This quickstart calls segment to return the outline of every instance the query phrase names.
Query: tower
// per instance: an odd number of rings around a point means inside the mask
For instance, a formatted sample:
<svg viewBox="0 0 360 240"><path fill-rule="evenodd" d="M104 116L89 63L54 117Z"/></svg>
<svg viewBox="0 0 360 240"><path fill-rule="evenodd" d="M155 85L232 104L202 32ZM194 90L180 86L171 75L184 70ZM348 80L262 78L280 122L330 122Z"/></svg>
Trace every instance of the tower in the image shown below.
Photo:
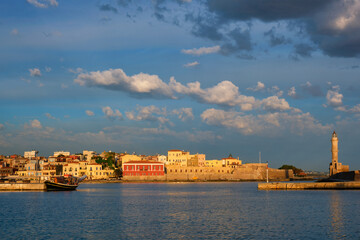
<svg viewBox="0 0 360 240"><path fill-rule="evenodd" d="M334 131L332 135L331 141L332 145L331 146L332 158L332 162L330 163L329 170L329 174L330 176L335 174L339 172L341 172L341 166L339 166L338 157L338 138L336 132Z"/></svg>

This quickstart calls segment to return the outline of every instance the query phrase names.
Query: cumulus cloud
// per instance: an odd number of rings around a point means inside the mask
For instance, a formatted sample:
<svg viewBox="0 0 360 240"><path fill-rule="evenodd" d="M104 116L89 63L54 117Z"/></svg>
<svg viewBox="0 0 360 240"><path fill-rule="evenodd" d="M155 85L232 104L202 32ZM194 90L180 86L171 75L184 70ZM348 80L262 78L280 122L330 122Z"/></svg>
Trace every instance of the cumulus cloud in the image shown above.
<svg viewBox="0 0 360 240"><path fill-rule="evenodd" d="M188 67L186 68L190 67L193 67L199 65L199 62L195 61L193 62L191 62L184 65L184 67Z"/></svg>
<svg viewBox="0 0 360 240"><path fill-rule="evenodd" d="M202 103L214 104L233 107L238 106L244 111L249 111L255 109L263 109L267 111L282 111L291 109L286 100L278 98L283 92L276 88L277 92L276 95L260 100L252 96L247 96L239 93L239 88L230 81L225 80L212 87L206 88L201 88L200 82L190 82L185 85L175 80L172 76L168 84L164 82L156 75L151 75L143 73L137 74L130 77L126 75L122 69L111 69L106 71L100 72L80 73L74 81L83 86L95 87L100 87L112 90L116 90L130 93L137 97L167 98L176 99L175 94L184 95L188 96ZM265 87L260 81L257 88Z"/></svg>
<svg viewBox="0 0 360 240"><path fill-rule="evenodd" d="M100 72L101 71L86 73L82 73L78 75L74 82L82 86L96 87L100 87L105 88L111 90L116 90L121 91L128 92L137 96L144 95L161 98L162 97L173 98L172 92L169 86L165 83L156 75L151 75L143 73L138 74L131 76L127 76L122 69L110 69Z"/></svg>
<svg viewBox="0 0 360 240"><path fill-rule="evenodd" d="M297 98L298 96L296 92L296 88L294 86L292 87L288 90L288 96L292 97L293 98Z"/></svg>
<svg viewBox="0 0 360 240"><path fill-rule="evenodd" d="M338 86L334 86L329 90L328 91L326 95L327 103L327 104L332 107L336 108L341 106L343 105L343 101L342 103L343 96L340 92L340 87Z"/></svg>
<svg viewBox="0 0 360 240"><path fill-rule="evenodd" d="M41 129L43 128L41 122L39 120L35 119L33 120L31 120L29 124L25 123L24 128L26 129L30 128L37 129Z"/></svg>
<svg viewBox="0 0 360 240"><path fill-rule="evenodd" d="M291 109L289 104L285 99L281 99L277 96L271 96L262 100L261 99L261 104L264 110L271 111L282 111L289 110Z"/></svg>
<svg viewBox="0 0 360 240"><path fill-rule="evenodd" d="M217 46L209 47L205 47L189 49L183 49L181 52L185 54L195 55L198 56L206 54L210 54L219 52L220 51L220 47L218 44Z"/></svg>
<svg viewBox="0 0 360 240"><path fill-rule="evenodd" d="M184 121L188 119L194 119L194 114L193 116L192 108L183 108L179 109L174 109L172 112L172 114L177 115L179 119L182 119L180 120Z"/></svg>
<svg viewBox="0 0 360 240"><path fill-rule="evenodd" d="M110 108L112 107L107 106L105 107L103 107L102 110L106 117L111 120L116 120L114 119L122 120L123 118L123 116L120 111L116 109L115 111Z"/></svg>
<svg viewBox="0 0 360 240"><path fill-rule="evenodd" d="M250 87L246 89L252 91L257 91L264 90L265 88L265 84L259 81L258 81L256 86L254 87Z"/></svg>
<svg viewBox="0 0 360 240"><path fill-rule="evenodd" d="M34 69L29 69L30 75L30 76L39 77L42 75L40 69L36 68L32 68Z"/></svg>
<svg viewBox="0 0 360 240"><path fill-rule="evenodd" d="M157 121L163 124L163 123L170 122L168 121L170 120L165 117L163 117L167 115L166 109L161 109L153 105L149 106L138 106L136 110L137 111L127 112L125 113L127 117L129 120L142 121Z"/></svg>
<svg viewBox="0 0 360 240"><path fill-rule="evenodd" d="M27 0L27 2L38 8L48 8L50 6L56 7L58 6L58 2L55 0Z"/></svg>
<svg viewBox="0 0 360 240"><path fill-rule="evenodd" d="M289 129L291 133L302 135L305 131L314 132L320 132L329 131L332 126L328 125L323 125L311 116L310 113L269 113L261 115L251 115L253 114L245 115L244 113L233 111L226 111L212 108L204 111L201 115L202 121L210 125L212 125L234 129L245 135L252 135L281 130L288 131Z"/></svg>
<svg viewBox="0 0 360 240"><path fill-rule="evenodd" d="M45 113L45 116L49 119L54 119L56 118L49 113Z"/></svg>
<svg viewBox="0 0 360 240"><path fill-rule="evenodd" d="M93 111L87 110L85 111L88 116L94 116L95 115Z"/></svg>

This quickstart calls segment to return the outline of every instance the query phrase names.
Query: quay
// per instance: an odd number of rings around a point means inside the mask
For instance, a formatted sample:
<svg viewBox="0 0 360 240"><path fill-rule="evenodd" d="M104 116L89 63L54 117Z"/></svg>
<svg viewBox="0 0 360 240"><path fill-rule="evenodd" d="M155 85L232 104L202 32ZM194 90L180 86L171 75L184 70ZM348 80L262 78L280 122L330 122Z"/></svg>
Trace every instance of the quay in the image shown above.
<svg viewBox="0 0 360 240"><path fill-rule="evenodd" d="M32 182L34 181L25 182L25 183L20 181L14 182L4 181L6 182L0 183L0 191L46 191L46 186L43 182L41 183L40 183L37 181Z"/></svg>
<svg viewBox="0 0 360 240"><path fill-rule="evenodd" d="M274 182L272 183L258 183L258 190L329 190L333 189L342 190L350 190L359 189L360 191L360 182L309 182L297 183L278 182Z"/></svg>

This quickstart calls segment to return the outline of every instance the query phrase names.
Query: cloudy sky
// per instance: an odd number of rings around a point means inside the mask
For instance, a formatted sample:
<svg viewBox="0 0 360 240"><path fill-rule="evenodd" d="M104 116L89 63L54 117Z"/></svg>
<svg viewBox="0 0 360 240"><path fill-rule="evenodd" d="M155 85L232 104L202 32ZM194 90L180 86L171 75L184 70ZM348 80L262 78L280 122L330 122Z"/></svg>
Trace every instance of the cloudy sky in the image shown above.
<svg viewBox="0 0 360 240"><path fill-rule="evenodd" d="M333 129L338 132L340 148L339 160L353 169L360 169L360 78L360 0L236 0L151 0L94 0L65 1L61 0L0 1L0 154L22 153L26 150L36 149L46 156L57 150L67 150L75 153L86 149L100 152L104 150L135 152L141 154L166 154L168 150L174 148L207 154L207 159L220 159L230 153L246 162L257 162L260 150L264 161L268 161L271 167L292 164L307 170L327 170L331 160L330 139Z"/></svg>

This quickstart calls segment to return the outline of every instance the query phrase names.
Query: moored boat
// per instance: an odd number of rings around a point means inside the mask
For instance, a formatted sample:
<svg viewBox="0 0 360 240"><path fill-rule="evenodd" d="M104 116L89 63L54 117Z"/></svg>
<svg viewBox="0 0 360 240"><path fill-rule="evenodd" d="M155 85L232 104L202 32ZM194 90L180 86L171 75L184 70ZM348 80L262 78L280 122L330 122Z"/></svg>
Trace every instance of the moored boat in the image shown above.
<svg viewBox="0 0 360 240"><path fill-rule="evenodd" d="M86 178L86 175L80 178L74 177L70 175L64 175L66 176L54 177L50 180L47 180L44 182L46 186L46 190L49 191L69 191L76 190L79 184L79 182Z"/></svg>

